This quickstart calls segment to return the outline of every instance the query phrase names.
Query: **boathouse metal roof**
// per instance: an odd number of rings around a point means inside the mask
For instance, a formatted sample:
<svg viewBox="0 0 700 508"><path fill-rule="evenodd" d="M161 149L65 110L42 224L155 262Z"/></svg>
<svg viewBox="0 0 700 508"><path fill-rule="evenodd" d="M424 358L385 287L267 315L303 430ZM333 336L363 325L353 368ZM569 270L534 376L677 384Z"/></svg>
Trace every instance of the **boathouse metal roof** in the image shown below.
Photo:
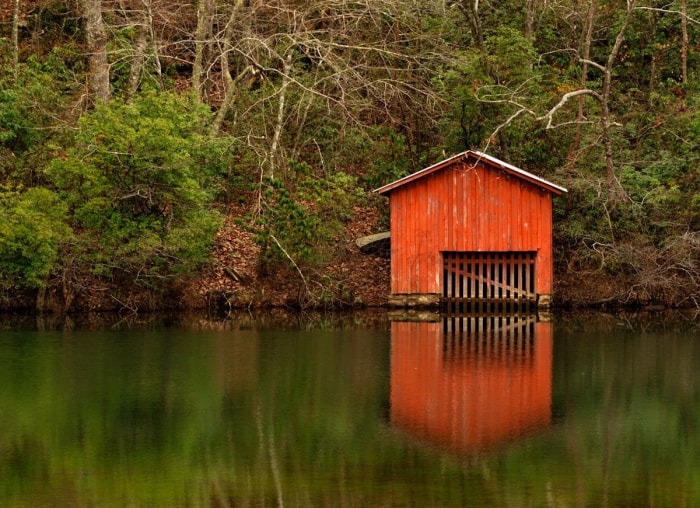
<svg viewBox="0 0 700 508"><path fill-rule="evenodd" d="M419 179L423 177L447 167L454 163L473 161L475 164L481 161L485 161L490 165L496 167L504 172L515 176L547 190L558 196L568 191L566 189L533 174L507 163L487 154L477 151L467 150L393 182L378 188L373 191L382 194L386 194L397 188Z"/></svg>

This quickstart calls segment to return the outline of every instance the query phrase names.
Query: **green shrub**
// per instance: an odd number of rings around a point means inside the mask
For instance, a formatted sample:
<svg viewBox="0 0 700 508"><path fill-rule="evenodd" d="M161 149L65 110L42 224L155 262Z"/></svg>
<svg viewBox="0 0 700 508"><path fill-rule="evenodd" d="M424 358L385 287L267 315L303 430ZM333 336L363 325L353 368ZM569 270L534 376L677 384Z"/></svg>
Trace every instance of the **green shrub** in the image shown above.
<svg viewBox="0 0 700 508"><path fill-rule="evenodd" d="M220 223L219 214L210 206L213 196L211 166L200 164L203 148L214 141L205 134L210 116L208 109L187 97L156 92L139 95L131 105L115 101L82 118L74 145L65 156L52 161L46 172L68 206L71 220L83 239L84 249L83 260L94 273L107 276L118 270L129 273L138 281L179 274L193 269L207 258L213 238Z"/></svg>
<svg viewBox="0 0 700 508"><path fill-rule="evenodd" d="M254 229L256 233L256 241L263 246L262 264L264 269L277 262L288 262L290 257L295 263L316 266L331 260L344 225L352 216L354 207L364 195L355 178L342 172L330 174L322 178L315 176L307 164L291 162L290 173L294 175L286 186L281 180L266 179L263 183L263 208L257 219Z"/></svg>
<svg viewBox="0 0 700 508"><path fill-rule="evenodd" d="M60 247L71 239L72 232L66 221L67 208L53 191L42 188L35 188L22 192L6 189L0 190L0 284L5 287L16 286L30 288L36 288L46 286L49 277L58 267Z"/></svg>

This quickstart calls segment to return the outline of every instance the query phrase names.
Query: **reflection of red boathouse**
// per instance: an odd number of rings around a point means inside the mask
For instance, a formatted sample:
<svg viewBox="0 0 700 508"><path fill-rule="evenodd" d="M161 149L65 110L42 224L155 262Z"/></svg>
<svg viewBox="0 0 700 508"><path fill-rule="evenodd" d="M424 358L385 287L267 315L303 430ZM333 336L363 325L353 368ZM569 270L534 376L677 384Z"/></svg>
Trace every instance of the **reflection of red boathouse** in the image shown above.
<svg viewBox="0 0 700 508"><path fill-rule="evenodd" d="M550 323L536 321L534 317L493 317L446 318L444 322L392 322L391 378L391 421L393 425L431 443L462 453L477 453L534 430L548 426L551 420L552 332Z"/></svg>

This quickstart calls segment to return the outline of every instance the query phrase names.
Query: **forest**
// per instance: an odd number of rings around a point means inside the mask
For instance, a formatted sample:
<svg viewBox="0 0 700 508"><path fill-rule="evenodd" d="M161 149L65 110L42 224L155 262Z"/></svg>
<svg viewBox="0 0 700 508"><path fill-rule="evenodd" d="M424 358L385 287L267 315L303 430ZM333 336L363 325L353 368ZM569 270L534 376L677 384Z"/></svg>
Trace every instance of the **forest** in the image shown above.
<svg viewBox="0 0 700 508"><path fill-rule="evenodd" d="M700 5L686 0L149 0L6 0L0 7L0 308L48 311L148 310L213 306L277 305L332 308L373 304L386 296L388 259L355 253L354 238L387 229L387 203L371 190L467 149L483 151L569 189L565 197L555 199L555 300L564 306L700 307L700 142L699 63Z"/></svg>

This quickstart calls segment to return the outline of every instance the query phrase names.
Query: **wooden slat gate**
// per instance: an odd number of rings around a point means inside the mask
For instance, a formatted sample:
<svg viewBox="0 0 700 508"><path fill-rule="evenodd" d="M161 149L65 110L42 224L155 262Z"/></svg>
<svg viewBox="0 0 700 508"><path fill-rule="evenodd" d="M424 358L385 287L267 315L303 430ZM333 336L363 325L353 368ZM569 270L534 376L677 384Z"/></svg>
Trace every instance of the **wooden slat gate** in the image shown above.
<svg viewBox="0 0 700 508"><path fill-rule="evenodd" d="M443 287L442 302L444 311L457 313L466 312L485 312L520 311L532 308L537 304L534 284L535 262L536 253L529 251L523 252L443 252Z"/></svg>

